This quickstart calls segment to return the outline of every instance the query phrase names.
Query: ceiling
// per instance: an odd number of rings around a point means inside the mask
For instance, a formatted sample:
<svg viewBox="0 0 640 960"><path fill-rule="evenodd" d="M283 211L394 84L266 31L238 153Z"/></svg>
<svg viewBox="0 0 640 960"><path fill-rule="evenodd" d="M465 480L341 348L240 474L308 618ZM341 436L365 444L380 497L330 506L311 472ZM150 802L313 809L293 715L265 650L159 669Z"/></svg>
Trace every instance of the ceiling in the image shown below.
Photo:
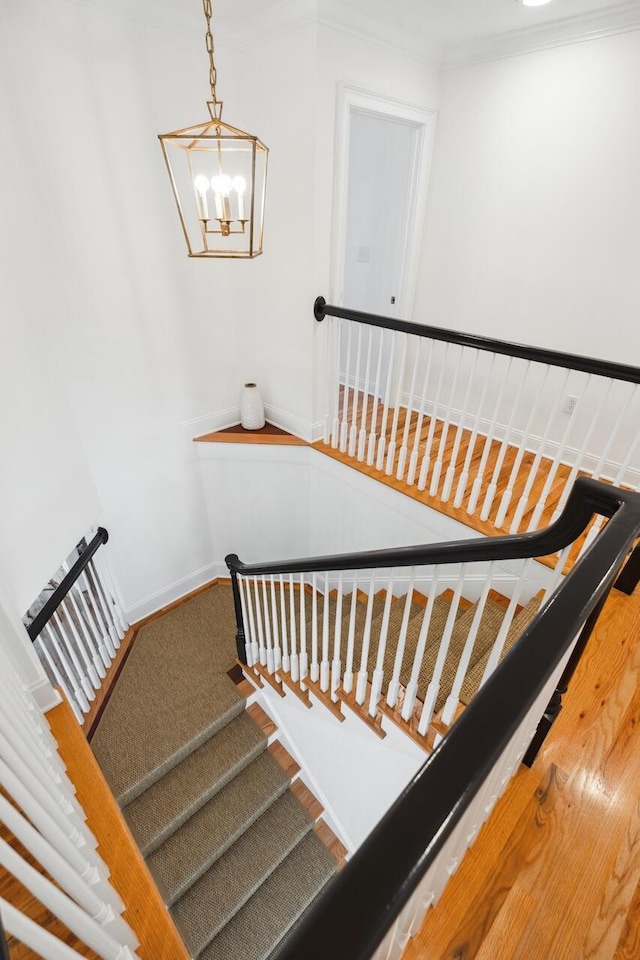
<svg viewBox="0 0 640 960"><path fill-rule="evenodd" d="M640 28L640 0L554 0L543 6L526 8L520 0L212 0L215 35L240 50L300 26L316 22L342 29L414 57L439 61L452 65L499 57L588 38ZM201 37L203 25L202 0L72 0L82 5L92 6L129 19L138 20L195 37Z"/></svg>
<svg viewBox="0 0 640 960"><path fill-rule="evenodd" d="M515 31L525 31L604 11L616 13L627 8L637 8L637 3L622 3L618 0L554 0L542 7L525 7L520 0L342 0L340 6L353 8L362 14L376 17L419 32L428 37L431 42L445 48L453 45L464 44ZM263 19L277 13L281 15L288 0L214 0L214 17L219 23L236 29L256 17ZM182 4L192 4L195 0L178 0ZM294 3L287 3L293 10Z"/></svg>

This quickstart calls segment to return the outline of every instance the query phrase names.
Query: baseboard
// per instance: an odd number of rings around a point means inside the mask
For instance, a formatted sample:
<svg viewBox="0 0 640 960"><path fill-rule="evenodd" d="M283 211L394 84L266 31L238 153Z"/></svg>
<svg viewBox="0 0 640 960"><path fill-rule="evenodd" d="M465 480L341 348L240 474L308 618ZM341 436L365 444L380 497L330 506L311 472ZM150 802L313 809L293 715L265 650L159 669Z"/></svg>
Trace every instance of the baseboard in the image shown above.
<svg viewBox="0 0 640 960"><path fill-rule="evenodd" d="M265 403L265 416L267 421L308 442L312 442L313 436L313 426L309 422L287 412L268 403Z"/></svg>
<svg viewBox="0 0 640 960"><path fill-rule="evenodd" d="M209 564L187 576L176 581L159 591L125 609L125 613L129 623L137 627L147 618L179 600L183 600L186 596L217 579L219 576L228 577L228 570L224 561Z"/></svg>
<svg viewBox="0 0 640 960"><path fill-rule="evenodd" d="M181 423L186 460L192 461L197 459L197 452L193 441L197 437L226 428L240 422L240 408L238 404L216 412Z"/></svg>

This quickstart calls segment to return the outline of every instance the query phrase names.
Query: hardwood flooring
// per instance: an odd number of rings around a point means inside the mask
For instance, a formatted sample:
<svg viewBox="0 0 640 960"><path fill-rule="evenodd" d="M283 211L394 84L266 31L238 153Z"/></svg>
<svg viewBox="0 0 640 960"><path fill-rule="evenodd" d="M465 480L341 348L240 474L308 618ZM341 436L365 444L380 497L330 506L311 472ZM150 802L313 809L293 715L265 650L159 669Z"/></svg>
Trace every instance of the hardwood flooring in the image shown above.
<svg viewBox="0 0 640 960"><path fill-rule="evenodd" d="M532 769L521 767L455 876L451 880L437 908L428 913L417 936L410 943L403 960L632 960L640 956L640 587L632 598L613 591L576 673L562 711Z"/></svg>

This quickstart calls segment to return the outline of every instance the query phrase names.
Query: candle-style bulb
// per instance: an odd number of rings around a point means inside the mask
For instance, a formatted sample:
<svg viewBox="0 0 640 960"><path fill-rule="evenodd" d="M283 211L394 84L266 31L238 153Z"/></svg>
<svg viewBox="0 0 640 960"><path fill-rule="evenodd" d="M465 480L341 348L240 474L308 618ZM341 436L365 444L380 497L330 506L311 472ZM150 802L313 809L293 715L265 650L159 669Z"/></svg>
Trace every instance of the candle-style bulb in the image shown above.
<svg viewBox="0 0 640 960"><path fill-rule="evenodd" d="M200 220L209 220L207 197L207 193L209 188L209 179L205 176L201 174L194 178L194 186L196 193L196 201L198 209L198 216Z"/></svg>
<svg viewBox="0 0 640 960"><path fill-rule="evenodd" d="M246 219L244 201L244 196L246 189L246 182L244 178L238 175L232 180L233 189L237 192L238 212L238 221L245 221Z"/></svg>

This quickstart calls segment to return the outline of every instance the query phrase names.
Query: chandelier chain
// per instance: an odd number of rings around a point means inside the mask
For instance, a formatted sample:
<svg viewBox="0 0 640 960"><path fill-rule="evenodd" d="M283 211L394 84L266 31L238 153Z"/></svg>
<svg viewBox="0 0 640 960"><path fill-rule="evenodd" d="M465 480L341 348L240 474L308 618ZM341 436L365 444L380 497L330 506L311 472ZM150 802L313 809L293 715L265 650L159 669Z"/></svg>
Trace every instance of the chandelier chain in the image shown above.
<svg viewBox="0 0 640 960"><path fill-rule="evenodd" d="M211 29L211 19L212 13L211 0L203 0L203 4L204 12L207 24L206 41L206 47L209 57L209 80L211 91L212 103L217 104L216 86L217 82L217 71L214 59L214 41Z"/></svg>

